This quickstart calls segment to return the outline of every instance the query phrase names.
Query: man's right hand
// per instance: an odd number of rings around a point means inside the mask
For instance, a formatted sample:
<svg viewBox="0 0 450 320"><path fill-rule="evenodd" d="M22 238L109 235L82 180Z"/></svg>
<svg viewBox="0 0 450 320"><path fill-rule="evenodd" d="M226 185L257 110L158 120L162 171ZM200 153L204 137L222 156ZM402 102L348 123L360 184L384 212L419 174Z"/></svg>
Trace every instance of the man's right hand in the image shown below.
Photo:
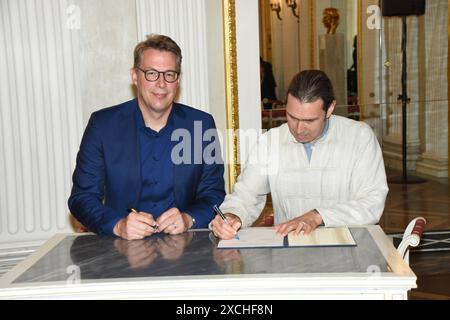
<svg viewBox="0 0 450 320"><path fill-rule="evenodd" d="M212 226L212 230L215 236L221 239L225 240L234 238L242 223L239 217L235 215L230 213L226 213L225 216L228 224L218 215L213 219L211 224Z"/></svg>
<svg viewBox="0 0 450 320"><path fill-rule="evenodd" d="M116 225L113 230L114 234L124 239L129 240L135 240L142 239L160 231L152 226L158 226L152 215L144 212L131 212L127 217L120 220Z"/></svg>

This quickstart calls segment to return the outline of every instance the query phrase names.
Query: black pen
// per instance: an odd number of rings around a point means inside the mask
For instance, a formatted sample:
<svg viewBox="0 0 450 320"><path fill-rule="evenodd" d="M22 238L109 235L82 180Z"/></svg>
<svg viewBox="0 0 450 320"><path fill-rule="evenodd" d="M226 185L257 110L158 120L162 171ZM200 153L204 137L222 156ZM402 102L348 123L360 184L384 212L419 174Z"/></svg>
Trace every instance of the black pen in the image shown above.
<svg viewBox="0 0 450 320"><path fill-rule="evenodd" d="M150 226L155 230L158 229L158 225L155 224L155 225ZM139 213L138 211L133 208L130 210L134 213L140 214Z"/></svg>
<svg viewBox="0 0 450 320"><path fill-rule="evenodd" d="M229 225L229 223L226 218L224 214L222 212L218 207L219 206L216 205L215 204L213 208L216 213L223 219L225 223ZM237 233L235 235L235 239L240 240L240 239Z"/></svg>

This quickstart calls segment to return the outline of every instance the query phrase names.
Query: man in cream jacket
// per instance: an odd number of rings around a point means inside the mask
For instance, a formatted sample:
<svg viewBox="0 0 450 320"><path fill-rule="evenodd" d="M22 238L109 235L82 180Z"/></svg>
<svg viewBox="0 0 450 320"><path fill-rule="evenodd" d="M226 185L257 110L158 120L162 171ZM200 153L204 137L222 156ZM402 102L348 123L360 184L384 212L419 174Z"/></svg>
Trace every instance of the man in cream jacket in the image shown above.
<svg viewBox="0 0 450 320"><path fill-rule="evenodd" d="M271 130L261 136L258 143L250 153L244 170L238 178L231 194L227 195L220 208L225 214L227 222L216 216L210 224L215 235L222 239L231 239L240 228L250 226L259 216L265 204L267 194L271 193L273 202L275 231L285 236L290 232L309 234L320 225L331 227L347 225L377 224L382 214L388 190L382 152L375 135L367 124L331 114L336 104L331 81L324 72L316 70L307 70L301 72L294 77L288 89L286 111L287 123Z"/></svg>

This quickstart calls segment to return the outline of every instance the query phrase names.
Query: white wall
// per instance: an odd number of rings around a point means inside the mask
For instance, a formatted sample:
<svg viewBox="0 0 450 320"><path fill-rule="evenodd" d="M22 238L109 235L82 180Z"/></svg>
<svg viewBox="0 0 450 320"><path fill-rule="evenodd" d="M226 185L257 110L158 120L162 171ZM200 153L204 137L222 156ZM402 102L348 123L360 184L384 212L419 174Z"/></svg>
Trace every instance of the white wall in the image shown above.
<svg viewBox="0 0 450 320"><path fill-rule="evenodd" d="M102 108L118 104L134 98L129 71L133 64L133 51L137 41L136 16L136 6L135 1L125 0L117 0L113 2L109 0L74 0L73 3L81 9L81 22L79 31L80 43L80 69L83 112L83 129L92 112Z"/></svg>
<svg viewBox="0 0 450 320"><path fill-rule="evenodd" d="M145 39L146 35L153 33L164 34L170 36L181 48L183 55L181 82L178 101L204 111L209 111L209 90L207 52L206 0L136 0L137 7L138 37L140 41Z"/></svg>
<svg viewBox="0 0 450 320"><path fill-rule="evenodd" d="M236 16L237 52L239 103L239 115L240 129L246 130L251 129L261 129L261 123L260 89L259 66L259 35L258 0L236 0ZM241 141L241 163L244 164L248 153L248 148L245 148L245 141Z"/></svg>
<svg viewBox="0 0 450 320"><path fill-rule="evenodd" d="M223 13L222 0L206 0L206 17L207 59L208 81L209 100L208 105L209 111L213 116L215 120L217 129L221 132L226 132L226 108L225 81L224 54L224 44L223 37L217 35L223 35ZM224 134L221 142L223 159L227 159L225 135ZM228 175L228 166L225 166L225 186L229 186Z"/></svg>

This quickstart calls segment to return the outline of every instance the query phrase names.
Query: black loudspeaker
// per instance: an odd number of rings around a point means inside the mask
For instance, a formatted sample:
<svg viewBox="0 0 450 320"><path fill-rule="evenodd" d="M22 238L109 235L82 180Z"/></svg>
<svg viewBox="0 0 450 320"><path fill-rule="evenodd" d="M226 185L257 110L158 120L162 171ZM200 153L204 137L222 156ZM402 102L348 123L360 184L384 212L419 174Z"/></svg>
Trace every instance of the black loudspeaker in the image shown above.
<svg viewBox="0 0 450 320"><path fill-rule="evenodd" d="M417 15L421 15L425 14L425 0L382 0L382 16L400 16Z"/></svg>

